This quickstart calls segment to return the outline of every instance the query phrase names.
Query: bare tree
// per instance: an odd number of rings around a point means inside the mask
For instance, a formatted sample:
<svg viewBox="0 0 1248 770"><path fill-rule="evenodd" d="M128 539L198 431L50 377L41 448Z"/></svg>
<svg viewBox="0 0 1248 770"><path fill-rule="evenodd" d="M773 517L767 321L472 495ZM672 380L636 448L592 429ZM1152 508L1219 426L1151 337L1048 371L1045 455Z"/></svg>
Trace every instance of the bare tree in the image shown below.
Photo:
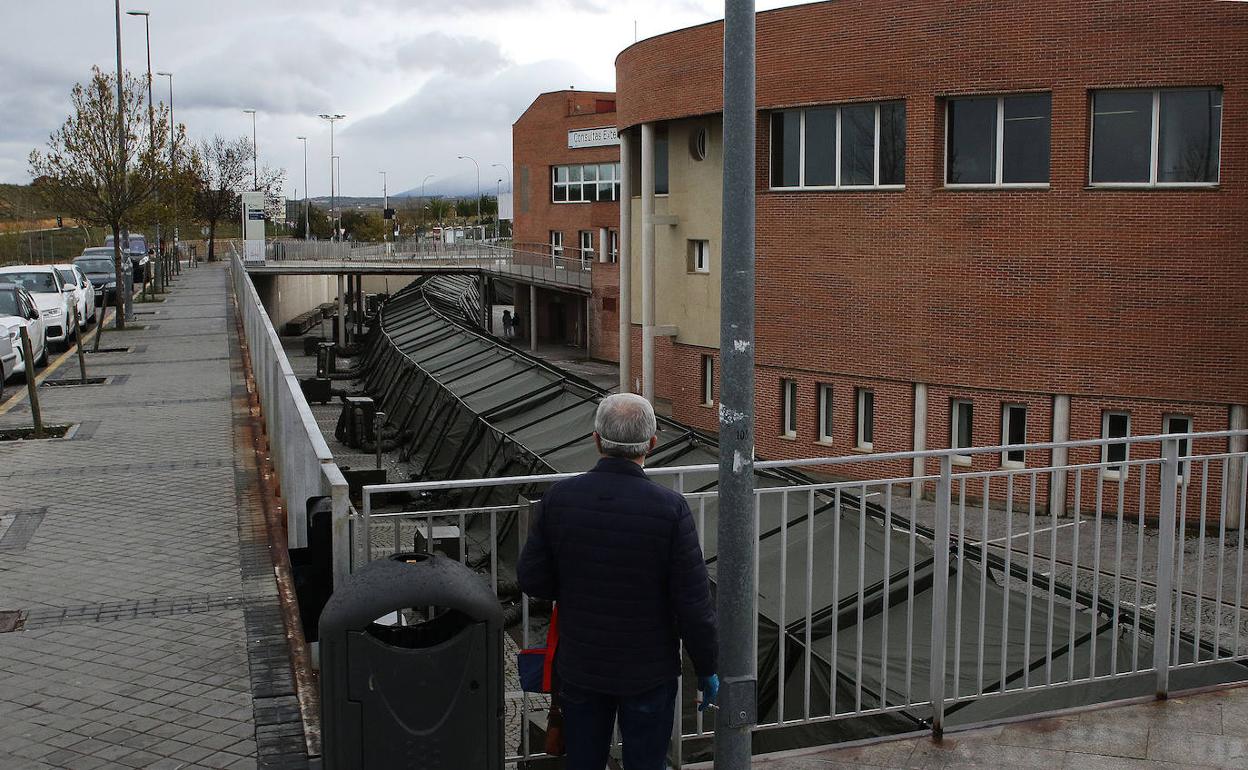
<svg viewBox="0 0 1248 770"><path fill-rule="evenodd" d="M166 106L148 111L143 82L127 73L123 77L120 115L117 102L115 77L94 67L90 83L75 85L71 93L72 113L60 129L50 135L46 151L32 151L28 163L38 191L50 205L86 223L112 228L117 289L115 293L117 328L124 328L125 283L123 274L121 230L152 197L166 170L163 164L168 133L168 114Z"/></svg>
<svg viewBox="0 0 1248 770"><path fill-rule="evenodd" d="M250 139L244 136L230 141L218 135L201 143L198 149L199 163L199 176L195 192L195 210L197 215L208 227L208 261L215 260L214 242L217 226L221 221L233 216L240 216L240 193L251 188L245 183L251 176L253 160L253 147ZM266 204L273 204L285 183L285 173L283 169L273 170L265 167L259 177L260 190L265 193Z"/></svg>

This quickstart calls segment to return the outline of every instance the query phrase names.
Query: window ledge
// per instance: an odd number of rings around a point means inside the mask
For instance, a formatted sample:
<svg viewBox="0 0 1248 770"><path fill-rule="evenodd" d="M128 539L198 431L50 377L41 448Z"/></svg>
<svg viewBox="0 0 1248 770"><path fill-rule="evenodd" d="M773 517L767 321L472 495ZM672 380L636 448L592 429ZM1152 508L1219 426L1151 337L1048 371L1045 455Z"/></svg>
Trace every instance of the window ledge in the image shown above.
<svg viewBox="0 0 1248 770"><path fill-rule="evenodd" d="M853 193L876 192L903 192L907 189L905 185L880 185L878 186L852 186L830 187L823 186L805 187L769 187L766 191L774 193Z"/></svg>
<svg viewBox="0 0 1248 770"><path fill-rule="evenodd" d="M834 442L830 439L818 439L815 443L822 446L828 446L830 447L834 445Z"/></svg>
<svg viewBox="0 0 1248 770"><path fill-rule="evenodd" d="M1025 462L1005 460L1003 460L999 466L1003 469L1016 470L1025 468L1026 466Z"/></svg>
<svg viewBox="0 0 1248 770"><path fill-rule="evenodd" d="M1125 478L1124 472L1120 471L1106 469L1102 469L1101 476L1103 479L1116 481Z"/></svg>
<svg viewBox="0 0 1248 770"><path fill-rule="evenodd" d="M796 434L788 435L790 434L782 434L778 436L781 440L790 441L796 441L797 437Z"/></svg>
<svg viewBox="0 0 1248 770"><path fill-rule="evenodd" d="M963 191L994 191L1027 190L1045 191L1050 189L1050 183L1014 183L992 184L944 184L941 189L952 192Z"/></svg>
<svg viewBox="0 0 1248 770"><path fill-rule="evenodd" d="M951 458L951 464L955 466L966 467L971 467L972 463L972 457L965 455L953 455Z"/></svg>
<svg viewBox="0 0 1248 770"><path fill-rule="evenodd" d="M851 448L851 452L861 454L871 454L876 453L874 449L873 445L858 445Z"/></svg>
<svg viewBox="0 0 1248 770"><path fill-rule="evenodd" d="M709 409L714 409L715 407L714 402L706 403L708 402L703 402L698 404L699 407Z"/></svg>
<svg viewBox="0 0 1248 770"><path fill-rule="evenodd" d="M1122 191L1151 192L1196 191L1216 191L1220 189L1220 183L1164 183L1160 184L1148 183L1094 183L1086 185L1083 189L1087 191L1107 190Z"/></svg>

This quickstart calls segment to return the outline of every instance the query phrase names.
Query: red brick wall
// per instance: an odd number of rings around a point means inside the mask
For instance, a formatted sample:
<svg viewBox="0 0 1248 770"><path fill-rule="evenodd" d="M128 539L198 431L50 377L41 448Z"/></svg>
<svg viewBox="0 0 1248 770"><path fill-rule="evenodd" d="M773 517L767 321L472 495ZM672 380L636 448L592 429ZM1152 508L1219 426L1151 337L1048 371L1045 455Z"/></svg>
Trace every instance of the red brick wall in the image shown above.
<svg viewBox="0 0 1248 770"><path fill-rule="evenodd" d="M578 231L593 230L594 249L600 249L598 227L619 228L619 202L553 203L551 193L550 166L565 164L619 162L619 146L571 149L567 145L567 132L571 130L615 125L617 118L616 112L594 113L596 100L615 98L612 92L562 91L540 95L513 125L513 177L516 182L514 214L514 242L519 243L548 244L551 230L563 231L564 248L578 247ZM522 182L527 173L527 186Z"/></svg>
<svg viewBox="0 0 1248 770"><path fill-rule="evenodd" d="M592 281L591 311L590 315L591 335L590 356L595 359L606 361L619 362L619 273L618 264L597 262L592 267L591 277Z"/></svg>

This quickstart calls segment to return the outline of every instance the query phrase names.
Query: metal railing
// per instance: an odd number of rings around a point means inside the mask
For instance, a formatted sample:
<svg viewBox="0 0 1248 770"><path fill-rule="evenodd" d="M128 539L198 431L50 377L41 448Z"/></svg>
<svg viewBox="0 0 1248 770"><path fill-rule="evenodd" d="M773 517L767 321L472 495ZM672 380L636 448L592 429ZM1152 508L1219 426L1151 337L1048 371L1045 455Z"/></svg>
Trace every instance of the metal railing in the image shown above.
<svg viewBox="0 0 1248 770"><path fill-rule="evenodd" d="M758 471L813 470L829 481L789 474L790 484L755 489L756 651L761 630L768 634L768 666L759 673L759 733L815 728L855 717L898 717L939 735L952 718L954 724L980 723L1058 708L1024 700L1062 689L1067 699L1091 698L1083 689L1131 684L1164 697L1172 676L1199 668L1206 679L1248 678L1248 632L1243 633L1245 504L1248 499L1248 451L1229 451L1248 431L1221 432L758 462ZM446 496L495 487L533 497L550 484L576 474L366 485L359 514L353 517L355 566L420 543L453 543L460 559L487 573L498 592L501 561L515 563L528 528L526 503L456 508ZM685 494L708 556L713 559L717 492L710 487L717 465L648 468L649 477ZM529 743L542 712L530 696L512 692L508 704L524 726L509 762L540 756ZM1068 462L1031 467L963 468L964 458L1022 451L1033 461L1050 456L1063 449ZM845 479L864 463L918 461L922 475ZM677 711L677 755L681 741L707 741L711 728L701 715ZM378 500L394 494L428 501L429 511L378 509ZM521 596L520 644L531 643L529 599ZM1046 504L1048 489L1061 489L1066 515ZM1062 473L1069 484L1052 483Z"/></svg>
<svg viewBox="0 0 1248 770"><path fill-rule="evenodd" d="M307 503L312 497L331 496L332 504L334 581L336 586L350 572L349 539L350 508L347 483L337 465L310 409L276 332L241 261L236 244L231 242L231 279L247 343L247 351L269 441L269 447L287 512L288 545L292 548L307 547Z"/></svg>
<svg viewBox="0 0 1248 770"><path fill-rule="evenodd" d="M577 249L565 248L561 254L522 245L501 245L483 241L461 241L450 245L429 239L404 239L387 244L317 241L275 241L266 245L266 261L290 267L313 262L327 272L335 268L358 269L363 263L390 266L404 266L416 269L468 270L485 272L497 276L558 287L589 291L591 284L592 251L582 255Z"/></svg>

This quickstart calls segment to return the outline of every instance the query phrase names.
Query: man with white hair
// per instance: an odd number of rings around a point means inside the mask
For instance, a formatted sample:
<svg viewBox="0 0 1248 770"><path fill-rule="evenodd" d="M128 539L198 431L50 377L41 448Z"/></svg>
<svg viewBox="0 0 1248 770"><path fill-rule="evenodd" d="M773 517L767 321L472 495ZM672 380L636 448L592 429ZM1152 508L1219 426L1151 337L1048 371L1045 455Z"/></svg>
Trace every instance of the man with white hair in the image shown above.
<svg viewBox="0 0 1248 770"><path fill-rule="evenodd" d="M559 633L555 672L563 715L568 770L602 770L606 764L613 730L618 716L625 770L663 770L673 722L682 641L692 661L703 695L703 708L714 701L718 690L716 621L707 572L690 509L682 496L648 479L643 469L646 455L657 445L655 413L648 401L634 394L614 394L603 399L596 411L594 441L602 457L591 471L553 485L543 498L518 566L519 585L530 595L559 602Z"/></svg>

